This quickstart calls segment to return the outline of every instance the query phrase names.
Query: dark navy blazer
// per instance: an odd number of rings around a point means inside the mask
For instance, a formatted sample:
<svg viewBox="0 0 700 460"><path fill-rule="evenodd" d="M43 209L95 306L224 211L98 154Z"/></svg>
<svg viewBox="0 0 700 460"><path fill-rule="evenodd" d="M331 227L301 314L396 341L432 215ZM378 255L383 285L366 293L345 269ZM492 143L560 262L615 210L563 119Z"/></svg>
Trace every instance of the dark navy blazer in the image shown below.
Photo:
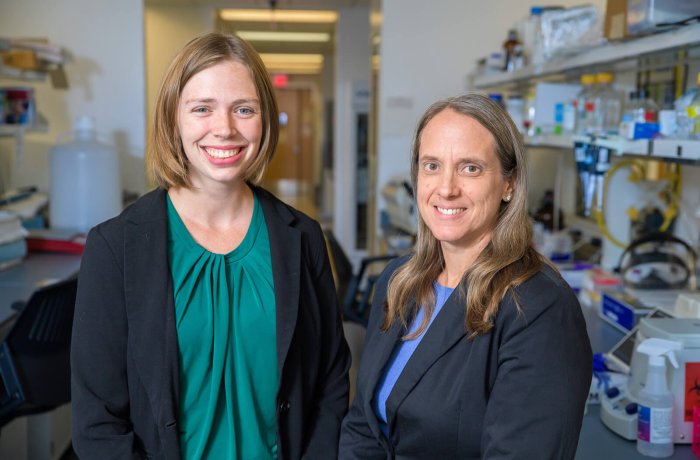
<svg viewBox="0 0 700 460"><path fill-rule="evenodd" d="M553 269L547 266L516 289L521 308L517 309L510 294L502 301L491 331L470 341L466 335L464 301L459 289L455 290L436 317L398 379L386 403L390 436L388 440L381 432L371 404L375 389L395 345L405 331L397 322L386 333L379 330L384 318L384 302L389 276L408 258L402 258L389 265L378 282L365 344L358 373L356 396L342 426L339 458L343 460L416 459L574 459L585 403L589 391L592 374L592 353L581 308L572 290Z"/></svg>

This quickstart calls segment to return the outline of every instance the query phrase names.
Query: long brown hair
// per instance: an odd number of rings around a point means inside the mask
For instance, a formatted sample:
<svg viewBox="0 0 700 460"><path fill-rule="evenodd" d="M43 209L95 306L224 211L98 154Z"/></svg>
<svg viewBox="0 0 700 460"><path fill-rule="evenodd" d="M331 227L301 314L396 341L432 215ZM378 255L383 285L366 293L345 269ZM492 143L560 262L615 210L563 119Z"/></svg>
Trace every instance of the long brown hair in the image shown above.
<svg viewBox="0 0 700 460"><path fill-rule="evenodd" d="M490 241L461 279L459 288L466 299L466 328L472 338L489 331L501 301L508 292L538 272L546 261L532 246L532 226L527 211L527 165L521 136L508 114L498 104L478 92L466 94L437 101L428 108L418 123L412 144L411 177L415 196L418 172L418 164L422 132L430 121L441 112L448 109L472 118L478 122L492 134L495 140L496 152L503 177L513 181L513 193L510 201L501 203L497 222ZM398 319L406 328L420 307L425 309L424 320L416 332L406 338L412 338L421 334L427 326L435 306L433 283L444 268L444 260L439 241L433 235L419 214L417 237L413 256L392 275L389 283L386 304L387 313L381 329L386 330Z"/></svg>
<svg viewBox="0 0 700 460"><path fill-rule="evenodd" d="M260 181L277 145L279 132L278 109L269 75L258 53L244 40L232 34L208 33L192 40L181 49L171 63L163 79L157 99L151 140L148 151L147 162L149 172L157 185L166 189L177 186L190 187L188 163L183 147L177 123L177 109L184 86L196 74L219 63L230 60L240 63L248 68L257 91L261 106L262 124L262 141L258 153L245 172L243 179L255 184Z"/></svg>

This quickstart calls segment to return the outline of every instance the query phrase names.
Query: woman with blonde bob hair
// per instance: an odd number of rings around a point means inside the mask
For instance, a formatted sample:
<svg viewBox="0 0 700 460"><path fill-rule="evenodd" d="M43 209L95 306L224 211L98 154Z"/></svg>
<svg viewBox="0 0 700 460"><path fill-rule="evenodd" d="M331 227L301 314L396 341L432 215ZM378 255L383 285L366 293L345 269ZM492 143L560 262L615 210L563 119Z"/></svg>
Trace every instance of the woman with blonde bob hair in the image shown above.
<svg viewBox="0 0 700 460"><path fill-rule="evenodd" d="M356 396L341 428L340 459L431 458L490 459L574 458L591 378L591 350L582 313L575 295L553 266L533 248L531 222L527 213L527 165L521 137L506 111L487 97L476 92L438 101L428 108L418 123L412 148L411 176L419 214L415 252L390 264L377 283L364 350L358 374Z"/></svg>
<svg viewBox="0 0 700 460"><path fill-rule="evenodd" d="M234 35L212 33L193 39L177 55L166 72L157 100L147 165L158 187L142 197L116 217L93 228L89 234L81 265L72 341L73 446L80 458L161 459L268 459L335 458L337 451L340 423L347 409L349 353L343 332L323 234L318 223L284 203L257 185L273 154L278 138L278 112L270 80L261 59L249 44Z"/></svg>

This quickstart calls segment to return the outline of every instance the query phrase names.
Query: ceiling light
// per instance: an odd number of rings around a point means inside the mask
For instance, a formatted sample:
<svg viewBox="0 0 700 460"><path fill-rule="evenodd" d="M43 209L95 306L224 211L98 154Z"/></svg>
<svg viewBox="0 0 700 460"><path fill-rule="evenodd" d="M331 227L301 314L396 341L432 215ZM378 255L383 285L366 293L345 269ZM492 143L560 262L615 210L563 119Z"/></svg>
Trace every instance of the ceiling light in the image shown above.
<svg viewBox="0 0 700 460"><path fill-rule="evenodd" d="M281 53L261 53L260 55L268 71L273 72L300 73L319 73L323 66L323 55L319 54L303 54Z"/></svg>
<svg viewBox="0 0 700 460"><path fill-rule="evenodd" d="M338 20L336 11L317 10L273 10L251 9L223 9L219 12L221 19L229 21L268 22L311 23L334 23Z"/></svg>
<svg viewBox="0 0 700 460"><path fill-rule="evenodd" d="M312 42L321 43L330 41L330 34L321 32L293 32L271 31L242 31L240 30L235 33L240 37L246 40L256 42L267 42L271 41L286 42Z"/></svg>

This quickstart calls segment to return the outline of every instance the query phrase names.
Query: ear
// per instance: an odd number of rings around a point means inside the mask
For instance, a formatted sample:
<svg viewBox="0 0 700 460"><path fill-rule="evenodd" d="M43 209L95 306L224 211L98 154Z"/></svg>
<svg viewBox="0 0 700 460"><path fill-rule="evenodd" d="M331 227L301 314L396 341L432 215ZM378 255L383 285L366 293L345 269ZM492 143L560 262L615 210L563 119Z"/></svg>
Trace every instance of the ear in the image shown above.
<svg viewBox="0 0 700 460"><path fill-rule="evenodd" d="M511 177L507 179L505 189L504 187L504 192L503 196L513 196L515 189L515 184L516 180L512 175Z"/></svg>

